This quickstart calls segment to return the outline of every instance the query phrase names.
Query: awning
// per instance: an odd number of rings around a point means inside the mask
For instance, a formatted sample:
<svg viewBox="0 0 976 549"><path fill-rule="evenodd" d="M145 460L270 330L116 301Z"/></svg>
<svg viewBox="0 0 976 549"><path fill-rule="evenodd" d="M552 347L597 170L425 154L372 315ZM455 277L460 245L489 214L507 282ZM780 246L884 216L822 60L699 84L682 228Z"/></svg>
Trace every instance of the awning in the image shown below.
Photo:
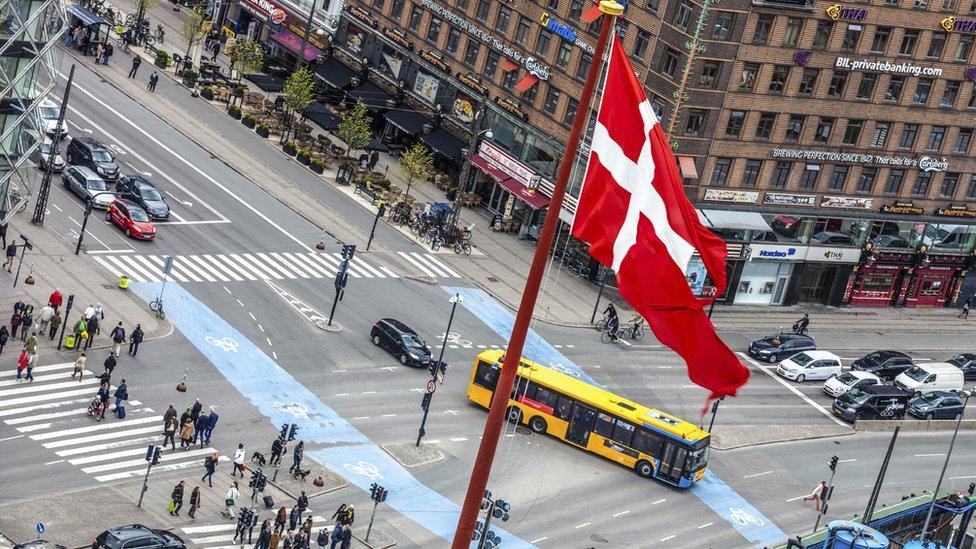
<svg viewBox="0 0 976 549"><path fill-rule="evenodd" d="M465 141L442 128L438 128L428 134L421 134L420 139L438 153L452 161L458 161L461 156L461 151L466 145Z"/></svg>
<svg viewBox="0 0 976 549"><path fill-rule="evenodd" d="M361 100L370 111L379 111L389 108L387 102L393 99L393 95L381 88L377 85L370 81L366 81L357 87L347 92L348 97L354 102Z"/></svg>
<svg viewBox="0 0 976 549"><path fill-rule="evenodd" d="M387 121L408 134L415 136L421 133L424 124L430 122L431 118L419 111L395 109L385 112L384 117Z"/></svg>
<svg viewBox="0 0 976 549"><path fill-rule="evenodd" d="M528 189L516 180L490 164L477 154L471 156L471 163L495 180L502 187L534 209L539 210L547 207L550 199L538 191L533 191Z"/></svg>
<svg viewBox="0 0 976 549"><path fill-rule="evenodd" d="M329 59L315 67L314 72L316 76L327 84L335 88L344 88L350 84L351 79L354 75L355 71L335 59Z"/></svg>
<svg viewBox="0 0 976 549"><path fill-rule="evenodd" d="M246 74L244 78L254 83L258 88L267 93L278 93L282 91L284 83L282 79L276 76L260 73Z"/></svg>
<svg viewBox="0 0 976 549"><path fill-rule="evenodd" d="M510 59L509 58L505 58L500 65L501 70L505 72L510 72L518 69L519 65Z"/></svg>
<svg viewBox="0 0 976 549"><path fill-rule="evenodd" d="M302 49L302 39L295 34L288 30L284 29L271 35L271 39L297 55ZM322 51L306 42L304 47L303 54L304 61L311 62L322 55Z"/></svg>
<svg viewBox="0 0 976 549"><path fill-rule="evenodd" d="M337 129L341 120L327 109L323 103L315 102L302 112L303 116L317 125L324 130L329 131Z"/></svg>
<svg viewBox="0 0 976 549"><path fill-rule="evenodd" d="M750 230L771 231L772 229L761 215L755 212L716 210L699 210L700 217L707 226L717 229L735 229Z"/></svg>
<svg viewBox="0 0 976 549"><path fill-rule="evenodd" d="M680 170L683 178L693 179L697 179L698 175L694 158L687 156L679 156L678 158Z"/></svg>
<svg viewBox="0 0 976 549"><path fill-rule="evenodd" d="M539 77L530 73L524 75L515 83L514 88L517 91L521 93L527 92L530 89L539 81Z"/></svg>
<svg viewBox="0 0 976 549"><path fill-rule="evenodd" d="M66 11L81 21L86 27L95 24L103 24L108 25L109 23L102 18L97 16L84 7L76 4L66 4Z"/></svg>

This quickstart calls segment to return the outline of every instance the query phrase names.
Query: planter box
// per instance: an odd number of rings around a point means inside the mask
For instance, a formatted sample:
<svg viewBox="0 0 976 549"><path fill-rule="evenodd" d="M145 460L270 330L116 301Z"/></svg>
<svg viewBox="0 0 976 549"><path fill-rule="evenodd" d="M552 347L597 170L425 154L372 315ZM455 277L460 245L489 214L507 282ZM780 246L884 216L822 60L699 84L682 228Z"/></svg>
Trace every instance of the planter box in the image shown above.
<svg viewBox="0 0 976 549"><path fill-rule="evenodd" d="M290 156L294 156L297 152L297 148L295 147L283 146L283 149L284 153Z"/></svg>
<svg viewBox="0 0 976 549"><path fill-rule="evenodd" d="M231 117L235 119L239 119L242 117L242 113L239 111L228 109L228 113Z"/></svg>
<svg viewBox="0 0 976 549"><path fill-rule="evenodd" d="M310 164L310 168L314 173L319 174L323 174L325 170L325 166L323 165Z"/></svg>
<svg viewBox="0 0 976 549"><path fill-rule="evenodd" d="M302 156L301 155L296 157L297 160L300 164L308 166L311 162L311 158L310 157Z"/></svg>
<svg viewBox="0 0 976 549"><path fill-rule="evenodd" d="M252 129L256 127L256 121L252 120L243 120L242 118L242 122L245 127Z"/></svg>
<svg viewBox="0 0 976 549"><path fill-rule="evenodd" d="M212 101L214 98L214 93L211 91L200 91L200 96L209 101Z"/></svg>
<svg viewBox="0 0 976 549"><path fill-rule="evenodd" d="M268 138L270 134L270 130L263 129L259 127L259 128L256 129L256 132L260 137L264 138Z"/></svg>

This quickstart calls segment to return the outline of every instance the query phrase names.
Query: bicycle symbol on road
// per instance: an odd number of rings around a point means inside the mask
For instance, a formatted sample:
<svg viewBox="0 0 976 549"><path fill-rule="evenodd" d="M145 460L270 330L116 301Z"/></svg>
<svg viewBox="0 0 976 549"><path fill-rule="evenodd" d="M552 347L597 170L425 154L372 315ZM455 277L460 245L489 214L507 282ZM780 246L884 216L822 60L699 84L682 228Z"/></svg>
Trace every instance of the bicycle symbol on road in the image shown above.
<svg viewBox="0 0 976 549"><path fill-rule="evenodd" d="M461 338L459 333L453 332L449 333L443 333L437 337L446 343L444 344L451 344L456 345L460 347L470 347L474 344L469 340Z"/></svg>
<svg viewBox="0 0 976 549"><path fill-rule="evenodd" d="M766 522L741 508L736 508L729 508L730 514L730 519L742 526L747 526L751 524L755 526L764 526Z"/></svg>
<svg viewBox="0 0 976 549"><path fill-rule="evenodd" d="M549 367L556 371L576 378L580 378L581 376L579 372L573 369L569 368L557 363L550 362Z"/></svg>
<svg viewBox="0 0 976 549"><path fill-rule="evenodd" d="M304 404L294 402L290 403L274 402L273 406L277 409L290 414L298 419L309 420L308 409Z"/></svg>
<svg viewBox="0 0 976 549"><path fill-rule="evenodd" d="M352 464L348 463L344 464L344 468L353 473L366 476L372 480L382 479L383 477L376 466L368 462L360 460L357 464Z"/></svg>
<svg viewBox="0 0 976 549"><path fill-rule="evenodd" d="M209 344L219 348L226 352L232 352L237 353L239 345L237 341L229 337L225 337L222 339L218 339L212 336L206 336L205 341Z"/></svg>

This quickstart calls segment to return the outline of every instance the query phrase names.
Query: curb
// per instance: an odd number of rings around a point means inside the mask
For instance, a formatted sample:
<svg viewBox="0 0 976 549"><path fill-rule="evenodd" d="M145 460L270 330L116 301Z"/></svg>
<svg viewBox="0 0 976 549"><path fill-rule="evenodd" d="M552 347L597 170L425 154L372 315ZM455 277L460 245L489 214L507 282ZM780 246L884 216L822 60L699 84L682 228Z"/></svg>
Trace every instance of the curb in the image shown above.
<svg viewBox="0 0 976 549"><path fill-rule="evenodd" d="M717 451L722 452L752 447L761 446L784 443L795 442L847 436L851 436L858 433L853 429L844 433L832 433L802 437L786 438L780 439L747 443L735 444L728 446L724 446L710 445L711 448Z"/></svg>

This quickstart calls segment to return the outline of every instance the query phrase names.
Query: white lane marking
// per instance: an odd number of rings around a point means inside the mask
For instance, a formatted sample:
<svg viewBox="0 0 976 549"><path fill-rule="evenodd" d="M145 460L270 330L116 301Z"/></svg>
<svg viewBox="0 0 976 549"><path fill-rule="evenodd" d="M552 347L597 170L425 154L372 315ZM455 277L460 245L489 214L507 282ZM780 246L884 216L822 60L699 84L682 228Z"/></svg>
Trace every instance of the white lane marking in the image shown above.
<svg viewBox="0 0 976 549"><path fill-rule="evenodd" d="M629 513L631 511L629 510L624 510L626 511L619 512L612 515L612 517L618 517Z"/></svg>
<svg viewBox="0 0 976 549"><path fill-rule="evenodd" d="M849 425L835 417L832 412L816 402L804 394L795 387L774 373L769 371L766 367L760 364L747 355L741 352L737 352L738 355L779 383L811 406L819 411L835 423L843 427L849 427Z"/></svg>
<svg viewBox="0 0 976 549"><path fill-rule="evenodd" d="M667 500L663 498L652 502L652 505L656 505L662 503L666 501Z"/></svg>
<svg viewBox="0 0 976 549"><path fill-rule="evenodd" d="M239 299L236 299L237 303L243 308L245 307L244 303Z"/></svg>
<svg viewBox="0 0 976 549"><path fill-rule="evenodd" d="M228 254L223 256L225 261L229 264L235 267L241 272L247 276L249 280L266 280L272 278L242 258L235 254Z"/></svg>
<svg viewBox="0 0 976 549"><path fill-rule="evenodd" d="M210 263L206 261L200 256L190 255L181 256L181 259L191 264L200 272L205 275L210 281L224 281L225 275Z"/></svg>
<svg viewBox="0 0 976 549"><path fill-rule="evenodd" d="M372 391L363 391L362 394L375 394L378 392L374 390L370 390Z"/></svg>
<svg viewBox="0 0 976 549"><path fill-rule="evenodd" d="M764 472L747 475L742 478L746 479L761 476L772 473L772 471L766 471Z"/></svg>
<svg viewBox="0 0 976 549"><path fill-rule="evenodd" d="M676 537L676 535L671 535L660 539L660 542L663 542L668 541Z"/></svg>
<svg viewBox="0 0 976 549"><path fill-rule="evenodd" d="M254 314L253 313L249 311L248 313L252 320L256 321L257 320Z"/></svg>
<svg viewBox="0 0 976 549"><path fill-rule="evenodd" d="M705 528L714 524L714 522L708 522L697 527L697 529L701 529Z"/></svg>
<svg viewBox="0 0 976 549"><path fill-rule="evenodd" d="M276 354L277 353L273 351L272 353L273 357L273 361L274 360L276 361L278 358Z"/></svg>
<svg viewBox="0 0 976 549"><path fill-rule="evenodd" d="M174 259L174 265L178 265L183 270L194 275L196 277L211 282L215 282L218 280L211 276L194 262L190 261L190 256L176 256Z"/></svg>
<svg viewBox="0 0 976 549"><path fill-rule="evenodd" d="M64 462L64 460L54 460L56 461L46 462L44 465L46 466Z"/></svg>
<svg viewBox="0 0 976 549"><path fill-rule="evenodd" d="M424 274L428 276L435 277L434 273L431 272L428 268L421 264L410 256L407 252L398 251L397 253L404 259L417 268L421 270Z"/></svg>
<svg viewBox="0 0 976 549"><path fill-rule="evenodd" d="M265 253L255 252L253 255L259 258L268 269L268 270L281 273L284 277L289 279L304 278L304 276L296 271L290 270L276 259Z"/></svg>
<svg viewBox="0 0 976 549"><path fill-rule="evenodd" d="M446 272L450 276L457 278L463 277L458 273L452 269L443 261L430 254L426 254L426 259Z"/></svg>
<svg viewBox="0 0 976 549"><path fill-rule="evenodd" d="M266 341L267 341L269 347L272 346L273 346L272 341L271 342L270 338L266 337Z"/></svg>
<svg viewBox="0 0 976 549"><path fill-rule="evenodd" d="M914 457L940 457L945 456L945 453L928 453L924 454L915 454Z"/></svg>
<svg viewBox="0 0 976 549"><path fill-rule="evenodd" d="M317 278L316 274L308 268L291 258L275 252L267 254L274 258L277 264L284 267L285 266L299 275L299 278Z"/></svg>
<svg viewBox="0 0 976 549"><path fill-rule="evenodd" d="M61 208L55 204L51 203L53 204L50 205L60 212L63 212L62 208Z"/></svg>
<svg viewBox="0 0 976 549"><path fill-rule="evenodd" d="M592 524L591 522L587 522L575 526L574 529L577 529L582 528L588 526Z"/></svg>
<svg viewBox="0 0 976 549"><path fill-rule="evenodd" d="M349 393L337 393L333 395L336 396L348 396L351 394Z"/></svg>
<svg viewBox="0 0 976 549"><path fill-rule="evenodd" d="M809 496L809 494L805 494L807 495L803 495L792 498L786 500L786 502L791 502L799 500L805 498Z"/></svg>
<svg viewBox="0 0 976 549"><path fill-rule="evenodd" d="M20 438L21 438L25 435L20 434L22 435L16 435L0 439L0 442L3 442Z"/></svg>
<svg viewBox="0 0 976 549"><path fill-rule="evenodd" d="M450 438L449 440L453 442L461 442L466 441L469 439L465 437L456 437L454 438Z"/></svg>
<svg viewBox="0 0 976 549"><path fill-rule="evenodd" d="M315 261L308 255L312 254L296 253L284 253L283 256L291 258L291 261L301 264L307 271L314 273L312 278L330 278L334 276L335 272L325 268L321 263Z"/></svg>
<svg viewBox="0 0 976 549"><path fill-rule="evenodd" d="M839 460L838 464L839 463L847 463L856 462L859 460L856 458L853 458L849 459Z"/></svg>
<svg viewBox="0 0 976 549"><path fill-rule="evenodd" d="M366 272L367 276L379 278L386 278L386 276L376 268L371 265L367 262L361 259L357 259L356 262L360 269Z"/></svg>
<svg viewBox="0 0 976 549"><path fill-rule="evenodd" d="M135 249L108 249L104 250L93 250L86 252L90 255L101 254L120 254L135 253Z"/></svg>
<svg viewBox="0 0 976 549"><path fill-rule="evenodd" d="M95 240L100 244L106 249L112 249L105 242L100 239L88 229L86 229L86 234ZM71 216L69 214L68 219L77 225L80 230L82 224L77 221Z"/></svg>
<svg viewBox="0 0 976 549"><path fill-rule="evenodd" d="M398 415L399 414L393 413L389 414L384 414L380 416L385 418L388 417L394 417Z"/></svg>
<svg viewBox="0 0 976 549"><path fill-rule="evenodd" d="M239 255L241 260L246 261L256 270L260 270L267 274L262 278L271 278L278 280L285 278L276 271L261 262L257 258L250 254L243 253ZM295 277L287 277L291 279Z"/></svg>
<svg viewBox="0 0 976 549"><path fill-rule="evenodd" d="M264 333L265 331L262 325L260 324L258 324L258 327L261 332Z"/></svg>
<svg viewBox="0 0 976 549"><path fill-rule="evenodd" d="M449 276L446 270L442 270L438 265L429 260L432 259L427 255L415 252L410 252L415 261L426 265L430 270L434 272L436 277L447 277Z"/></svg>
<svg viewBox="0 0 976 549"><path fill-rule="evenodd" d="M155 422L162 424L162 416L154 416L150 417L134 418L128 420L112 423L104 423L83 427L50 432L30 436L29 438L36 441L41 441L87 433L102 431L108 431L129 426Z"/></svg>
<svg viewBox="0 0 976 549"><path fill-rule="evenodd" d="M543 541L548 539L548 536L545 536L541 537L531 541L530 543L533 544Z"/></svg>
<svg viewBox="0 0 976 549"><path fill-rule="evenodd" d="M224 263L220 256L216 255L205 254L199 257L199 260L208 264L216 272L222 272L227 274L232 281L243 281L242 275L251 281L256 279L247 273L241 272L235 269L232 265ZM224 279L228 277L222 276L220 278ZM229 294L231 291L227 290Z"/></svg>
<svg viewBox="0 0 976 549"><path fill-rule="evenodd" d="M368 419L371 417L369 416L360 416L352 418L355 420L363 420Z"/></svg>

